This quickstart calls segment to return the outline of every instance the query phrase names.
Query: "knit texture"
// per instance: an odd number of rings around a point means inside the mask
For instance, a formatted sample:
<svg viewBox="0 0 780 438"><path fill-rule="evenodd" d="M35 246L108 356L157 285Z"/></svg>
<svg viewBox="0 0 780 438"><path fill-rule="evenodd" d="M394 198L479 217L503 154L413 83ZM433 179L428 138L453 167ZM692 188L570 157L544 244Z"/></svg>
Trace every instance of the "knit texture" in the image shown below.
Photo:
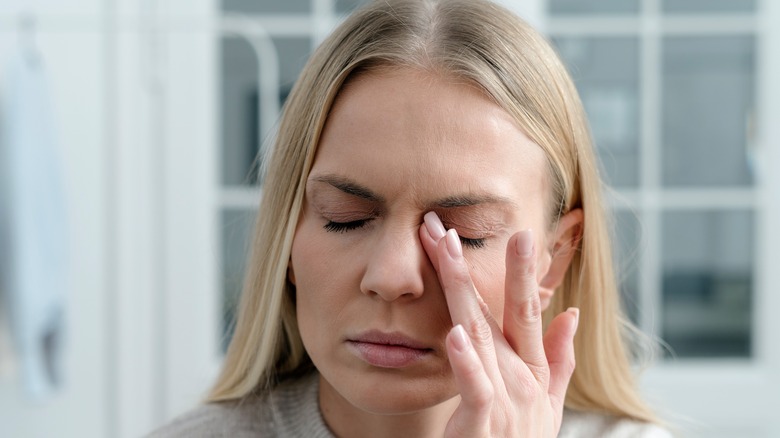
<svg viewBox="0 0 780 438"><path fill-rule="evenodd" d="M234 402L212 403L201 406L183 415L147 436L151 438L185 437L190 438L231 437L239 438L258 437L284 437L329 438L334 437L322 418L318 403L318 375L315 373L300 379L283 383L267 394ZM657 426L599 414L565 410L559 438L671 438L670 434Z"/></svg>

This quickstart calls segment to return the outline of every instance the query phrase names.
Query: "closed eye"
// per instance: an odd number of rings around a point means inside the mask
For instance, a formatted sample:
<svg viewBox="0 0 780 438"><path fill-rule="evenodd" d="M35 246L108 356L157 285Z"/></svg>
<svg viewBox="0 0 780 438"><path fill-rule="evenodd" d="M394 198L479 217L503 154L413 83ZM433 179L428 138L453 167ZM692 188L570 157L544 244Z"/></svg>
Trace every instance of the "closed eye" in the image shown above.
<svg viewBox="0 0 780 438"><path fill-rule="evenodd" d="M375 218L369 218L367 219L363 219L345 222L338 222L330 220L323 227L327 232L344 233L365 227L368 223ZM469 238L461 236L460 237L461 242L464 246L475 249L479 249L486 246L486 238Z"/></svg>
<svg viewBox="0 0 780 438"><path fill-rule="evenodd" d="M367 225L373 218L364 219L346 222L341 222L329 221L324 225L324 229L329 232L344 233L350 231L359 229Z"/></svg>
<svg viewBox="0 0 780 438"><path fill-rule="evenodd" d="M474 249L478 249L486 247L487 242L487 237L477 238L471 238L465 237L461 235L459 230L458 235L463 246ZM445 223L445 229L455 228ZM468 233L474 232L476 234L483 234L471 229Z"/></svg>
<svg viewBox="0 0 780 438"><path fill-rule="evenodd" d="M460 236L461 243L465 246L471 248L477 249L482 248L486 246L486 238L478 238L474 239L472 238L468 238Z"/></svg>

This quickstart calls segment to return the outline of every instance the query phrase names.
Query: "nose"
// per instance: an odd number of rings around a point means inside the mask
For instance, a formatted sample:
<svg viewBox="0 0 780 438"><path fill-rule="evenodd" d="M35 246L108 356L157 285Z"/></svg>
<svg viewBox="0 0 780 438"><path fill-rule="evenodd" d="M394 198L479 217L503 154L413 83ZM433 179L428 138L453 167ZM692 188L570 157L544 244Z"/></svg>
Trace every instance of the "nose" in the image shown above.
<svg viewBox="0 0 780 438"><path fill-rule="evenodd" d="M430 263L420 241L415 227L403 227L409 229L397 230L388 230L380 235L365 261L366 265L360 287L362 292L370 296L378 297L389 302L400 298L409 299L415 299L422 296L425 286L426 271L431 270Z"/></svg>

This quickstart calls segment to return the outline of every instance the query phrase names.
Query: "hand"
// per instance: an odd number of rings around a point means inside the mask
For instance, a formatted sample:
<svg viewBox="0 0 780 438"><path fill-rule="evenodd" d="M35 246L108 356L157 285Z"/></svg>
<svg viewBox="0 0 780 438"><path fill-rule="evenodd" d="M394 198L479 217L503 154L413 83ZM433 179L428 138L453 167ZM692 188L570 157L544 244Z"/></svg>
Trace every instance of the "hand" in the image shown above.
<svg viewBox="0 0 780 438"><path fill-rule="evenodd" d="M566 391L575 366L573 339L578 324L578 309L572 308L554 317L544 337L532 234L530 230L518 232L509 239L506 255L505 301L502 330L473 284L462 250L459 236L453 228L447 232L434 212L425 215L425 222L419 230L422 243L437 272L454 326L447 336L446 346L455 381L461 396L461 402L447 424L445 437L556 437L560 428Z"/></svg>

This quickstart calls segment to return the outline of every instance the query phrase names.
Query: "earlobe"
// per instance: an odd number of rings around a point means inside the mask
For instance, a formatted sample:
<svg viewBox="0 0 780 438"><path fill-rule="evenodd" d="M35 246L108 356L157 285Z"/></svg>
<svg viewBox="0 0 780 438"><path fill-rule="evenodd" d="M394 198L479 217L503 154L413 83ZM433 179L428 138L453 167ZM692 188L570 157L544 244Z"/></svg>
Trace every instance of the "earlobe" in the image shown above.
<svg viewBox="0 0 780 438"><path fill-rule="evenodd" d="M543 309L548 306L556 289L563 281L571 263L573 257L579 247L582 236L584 222L582 210L578 208L570 211L561 217L554 232L554 241L546 261L549 266L539 284L540 301Z"/></svg>

